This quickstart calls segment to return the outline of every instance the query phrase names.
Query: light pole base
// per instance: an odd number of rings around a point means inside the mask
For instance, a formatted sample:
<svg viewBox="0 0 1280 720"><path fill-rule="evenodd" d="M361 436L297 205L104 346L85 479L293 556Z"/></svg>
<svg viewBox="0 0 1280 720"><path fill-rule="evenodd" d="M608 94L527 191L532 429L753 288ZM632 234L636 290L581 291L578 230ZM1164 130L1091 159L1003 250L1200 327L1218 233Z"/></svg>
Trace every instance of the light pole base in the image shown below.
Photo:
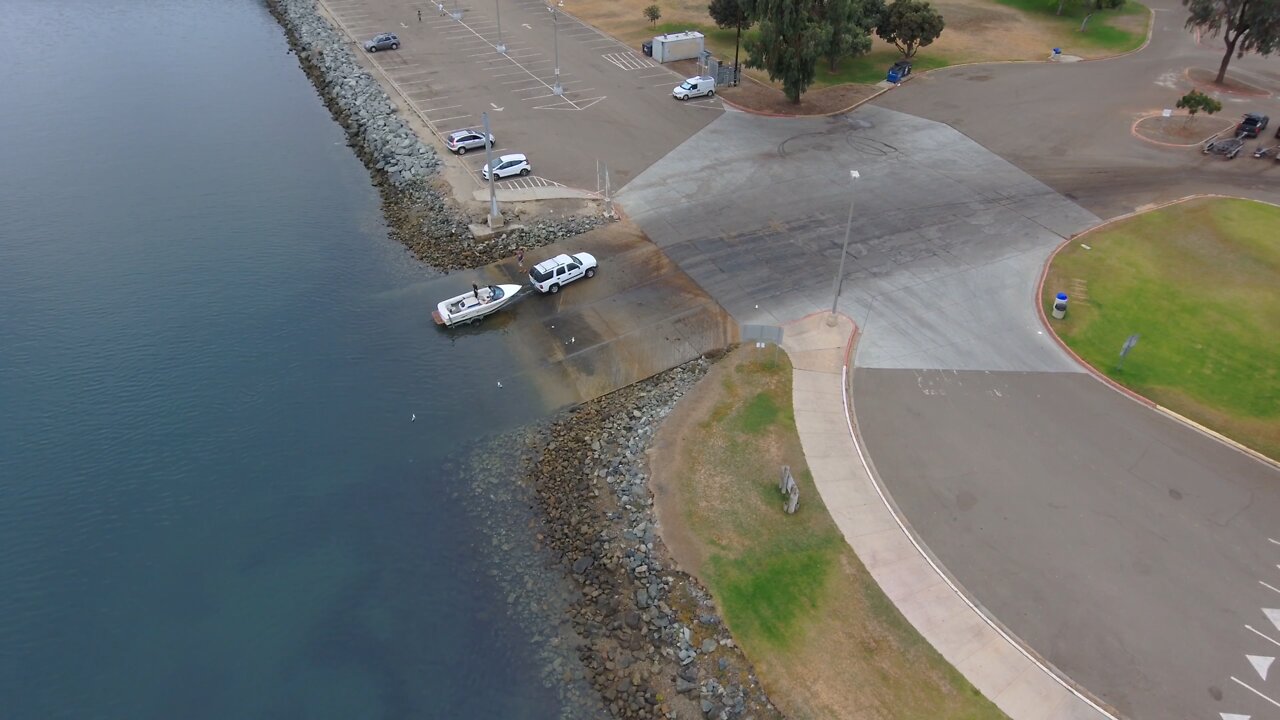
<svg viewBox="0 0 1280 720"><path fill-rule="evenodd" d="M507 45L500 43L495 46L495 50L500 54L507 54Z"/></svg>
<svg viewBox="0 0 1280 720"><path fill-rule="evenodd" d="M557 96L562 96L564 91L562 85L557 82L552 89L553 94Z"/></svg>
<svg viewBox="0 0 1280 720"><path fill-rule="evenodd" d="M451 13L452 20L453 19L456 21L461 21L463 17L463 13L460 11L455 11Z"/></svg>
<svg viewBox="0 0 1280 720"><path fill-rule="evenodd" d="M829 327L835 327L838 323L838 316L834 313L830 313L826 319L826 325Z"/></svg>
<svg viewBox="0 0 1280 720"><path fill-rule="evenodd" d="M500 213L496 214L489 214L487 217L487 221L488 225L491 230L497 230L505 225L505 221L502 215Z"/></svg>

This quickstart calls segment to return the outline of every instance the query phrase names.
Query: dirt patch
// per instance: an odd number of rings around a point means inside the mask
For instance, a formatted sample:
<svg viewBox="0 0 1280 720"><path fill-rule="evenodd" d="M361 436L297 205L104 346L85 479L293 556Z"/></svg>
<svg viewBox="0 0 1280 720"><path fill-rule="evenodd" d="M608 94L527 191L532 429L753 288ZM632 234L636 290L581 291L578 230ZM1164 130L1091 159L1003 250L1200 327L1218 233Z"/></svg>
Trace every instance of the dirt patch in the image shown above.
<svg viewBox="0 0 1280 720"><path fill-rule="evenodd" d="M1217 71L1200 68L1191 68L1186 71L1187 78L1198 87L1202 87L1210 91L1236 95L1259 97L1269 97L1271 93L1264 89L1237 79L1233 78L1228 74L1222 83L1216 83Z"/></svg>
<svg viewBox="0 0 1280 720"><path fill-rule="evenodd" d="M875 95L879 90L875 85L847 84L811 90L803 94L799 104L792 103L781 90L748 77L740 86L723 89L720 94L727 102L748 110L765 113L802 116L831 114L847 109Z"/></svg>
<svg viewBox="0 0 1280 720"><path fill-rule="evenodd" d="M1157 116L1141 118L1134 126L1134 133L1142 139L1163 144L1189 146L1200 144L1216 134L1230 129L1235 122L1226 118L1200 115L1193 116L1185 115L1177 115L1169 117Z"/></svg>

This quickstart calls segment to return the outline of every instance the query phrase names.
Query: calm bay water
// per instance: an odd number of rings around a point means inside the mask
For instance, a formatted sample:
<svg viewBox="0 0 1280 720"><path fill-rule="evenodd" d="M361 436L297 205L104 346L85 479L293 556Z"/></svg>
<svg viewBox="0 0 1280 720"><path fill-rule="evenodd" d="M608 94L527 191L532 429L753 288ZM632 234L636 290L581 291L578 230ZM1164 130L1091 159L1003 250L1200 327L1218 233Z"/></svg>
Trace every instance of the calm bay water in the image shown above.
<svg viewBox="0 0 1280 720"><path fill-rule="evenodd" d="M437 467L444 455L475 436L532 419L538 404L492 382L515 371L496 331L449 336L433 328L427 311L443 286L385 236L375 190L292 56L275 21L256 0L5 0L0 16L8 41L0 44L0 254L0 717L10 720L69 718L535 718L557 714L519 635L466 549L476 537L445 502Z"/></svg>

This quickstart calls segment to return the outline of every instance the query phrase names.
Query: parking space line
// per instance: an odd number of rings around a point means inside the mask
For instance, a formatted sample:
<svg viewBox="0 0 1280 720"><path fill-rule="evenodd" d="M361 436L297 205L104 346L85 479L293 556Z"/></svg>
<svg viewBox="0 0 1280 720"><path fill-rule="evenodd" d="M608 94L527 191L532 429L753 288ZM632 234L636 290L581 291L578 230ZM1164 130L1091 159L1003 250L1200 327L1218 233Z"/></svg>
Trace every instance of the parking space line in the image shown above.
<svg viewBox="0 0 1280 720"><path fill-rule="evenodd" d="M1275 592L1280 593L1280 588L1277 588L1265 582L1260 580L1259 583Z"/></svg>
<svg viewBox="0 0 1280 720"><path fill-rule="evenodd" d="M433 123L440 123L459 119L473 117L469 114L465 115L462 115L436 119L432 120Z"/></svg>
<svg viewBox="0 0 1280 720"><path fill-rule="evenodd" d="M433 108L426 108L422 111L426 113L431 113L435 112L439 110L452 109L462 107L462 104L457 104L459 105L441 106Z"/></svg>

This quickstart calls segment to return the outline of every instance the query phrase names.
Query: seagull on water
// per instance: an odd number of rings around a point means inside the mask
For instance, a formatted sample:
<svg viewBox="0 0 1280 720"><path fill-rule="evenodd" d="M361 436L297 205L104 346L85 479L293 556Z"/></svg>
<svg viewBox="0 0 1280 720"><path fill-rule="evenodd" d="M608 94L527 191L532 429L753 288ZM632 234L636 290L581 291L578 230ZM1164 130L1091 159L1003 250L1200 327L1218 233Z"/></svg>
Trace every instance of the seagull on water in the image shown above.
<svg viewBox="0 0 1280 720"><path fill-rule="evenodd" d="M417 421L416 420L416 414L411 414L411 422Z"/></svg>
<svg viewBox="0 0 1280 720"><path fill-rule="evenodd" d="M499 388L503 388L503 383L502 385L501 381L497 381L497 387Z"/></svg>

